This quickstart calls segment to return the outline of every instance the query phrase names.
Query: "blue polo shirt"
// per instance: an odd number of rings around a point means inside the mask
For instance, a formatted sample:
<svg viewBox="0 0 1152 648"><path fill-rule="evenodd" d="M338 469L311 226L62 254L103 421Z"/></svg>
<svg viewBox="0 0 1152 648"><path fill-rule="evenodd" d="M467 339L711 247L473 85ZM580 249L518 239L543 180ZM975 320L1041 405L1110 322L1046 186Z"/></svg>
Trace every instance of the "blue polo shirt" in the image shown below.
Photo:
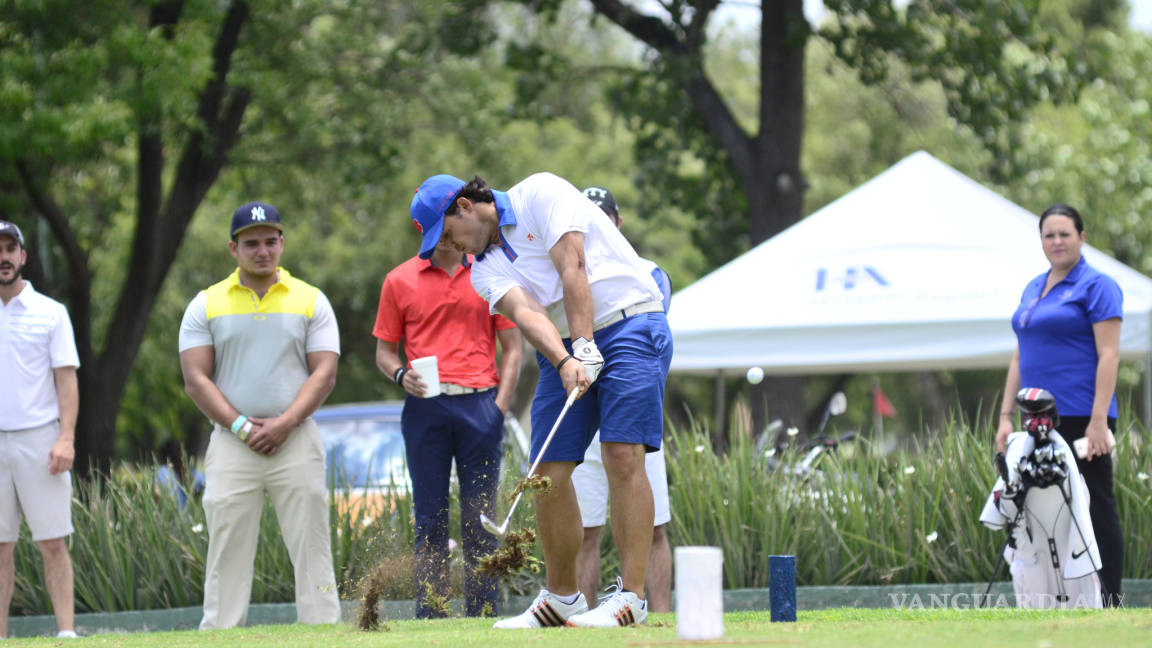
<svg viewBox="0 0 1152 648"><path fill-rule="evenodd" d="M1092 325L1101 321L1122 317L1122 291L1114 280L1091 267L1082 258L1066 277L1040 299L1049 273L1042 273L1029 283L1022 294L1021 302L1012 319L1012 325L1018 339L1021 387L1037 387L1046 389L1054 395L1059 414L1069 416L1091 416L1098 358ZM1114 394L1107 413L1109 417L1117 417L1116 399Z"/></svg>

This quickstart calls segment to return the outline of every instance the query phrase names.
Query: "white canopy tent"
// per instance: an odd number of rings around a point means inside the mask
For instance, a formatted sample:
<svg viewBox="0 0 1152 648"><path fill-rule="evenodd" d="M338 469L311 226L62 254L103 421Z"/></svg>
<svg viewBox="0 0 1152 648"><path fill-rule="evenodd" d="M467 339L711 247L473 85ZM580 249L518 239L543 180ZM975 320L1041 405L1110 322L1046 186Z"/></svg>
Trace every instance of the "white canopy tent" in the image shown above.
<svg viewBox="0 0 1152 648"><path fill-rule="evenodd" d="M675 372L740 374L753 365L770 374L804 374L1006 367L1016 343L1009 321L1026 283L1048 267L1039 242L1038 217L1005 199L925 152L917 152L814 214L674 294L669 316L675 347L671 368ZM1152 280L1086 244L1082 252L1088 263L1117 280L1124 293L1121 357L1152 362ZM1145 379L1145 418L1152 409L1152 381Z"/></svg>

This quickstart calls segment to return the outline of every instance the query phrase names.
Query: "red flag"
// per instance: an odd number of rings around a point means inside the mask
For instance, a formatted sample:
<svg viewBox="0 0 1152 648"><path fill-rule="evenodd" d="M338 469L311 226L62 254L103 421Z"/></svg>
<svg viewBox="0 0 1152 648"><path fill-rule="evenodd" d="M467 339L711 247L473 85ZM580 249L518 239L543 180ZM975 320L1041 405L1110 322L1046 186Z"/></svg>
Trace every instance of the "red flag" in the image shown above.
<svg viewBox="0 0 1152 648"><path fill-rule="evenodd" d="M883 392L877 383L873 388L873 411L879 416L887 418L896 418L897 412L892 404Z"/></svg>

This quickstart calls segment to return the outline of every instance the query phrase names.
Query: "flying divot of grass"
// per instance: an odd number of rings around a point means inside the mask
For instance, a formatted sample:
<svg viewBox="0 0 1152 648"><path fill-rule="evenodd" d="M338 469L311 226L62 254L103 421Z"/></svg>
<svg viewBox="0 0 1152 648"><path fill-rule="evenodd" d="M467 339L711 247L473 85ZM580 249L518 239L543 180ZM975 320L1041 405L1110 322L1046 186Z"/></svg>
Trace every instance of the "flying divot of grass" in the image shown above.
<svg viewBox="0 0 1152 648"><path fill-rule="evenodd" d="M536 533L531 528L522 528L518 531L507 533L503 539L503 544L492 554L478 558L476 572L480 574L500 578L509 576L527 567L534 572L539 572L539 560L531 555L530 547L536 540Z"/></svg>
<svg viewBox="0 0 1152 648"><path fill-rule="evenodd" d="M425 597L423 603L436 614L448 616L450 612L450 596L437 594L431 583L425 583Z"/></svg>
<svg viewBox="0 0 1152 648"><path fill-rule="evenodd" d="M390 561L386 560L375 567L361 581L360 588L362 593L360 610L358 616L358 627L363 631L390 630L388 626L380 621L377 609L378 603L384 594L390 590L395 580L404 576L398 572L405 567L397 561Z"/></svg>
<svg viewBox="0 0 1152 648"><path fill-rule="evenodd" d="M534 491L539 494L543 494L550 491L552 484L550 477L538 474L533 474L519 481L512 491L508 494L508 501L513 502L521 492L528 491Z"/></svg>

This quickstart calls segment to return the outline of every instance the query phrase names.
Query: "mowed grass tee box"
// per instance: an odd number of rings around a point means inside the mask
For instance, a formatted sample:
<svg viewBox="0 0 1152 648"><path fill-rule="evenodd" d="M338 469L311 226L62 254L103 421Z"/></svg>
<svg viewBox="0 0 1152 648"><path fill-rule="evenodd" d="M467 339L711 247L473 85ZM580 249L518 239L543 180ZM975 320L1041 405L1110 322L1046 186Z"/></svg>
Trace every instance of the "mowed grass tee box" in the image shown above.
<svg viewBox="0 0 1152 648"><path fill-rule="evenodd" d="M372 632L357 631L350 623L333 626L264 626L207 632L175 632L95 635L83 639L85 646L126 648L231 646L242 645L246 648L278 648L312 646L408 646L460 648L569 646L615 648L630 646L701 645L774 645L839 648L846 646L865 648L955 648L962 639L964 648L1001 648L1005 646L1095 646L1105 637L1110 648L1148 645L1152 609L1037 611L1009 609L971 610L932 609L924 610L856 609L843 608L799 613L797 623L770 623L768 612L742 612L725 614L725 638L706 642L687 642L679 640L674 614L652 614L647 626L613 629L554 628L516 631L491 629L492 619L458 618L429 621L384 621L387 628ZM48 643L41 639L21 642L31 645Z"/></svg>

